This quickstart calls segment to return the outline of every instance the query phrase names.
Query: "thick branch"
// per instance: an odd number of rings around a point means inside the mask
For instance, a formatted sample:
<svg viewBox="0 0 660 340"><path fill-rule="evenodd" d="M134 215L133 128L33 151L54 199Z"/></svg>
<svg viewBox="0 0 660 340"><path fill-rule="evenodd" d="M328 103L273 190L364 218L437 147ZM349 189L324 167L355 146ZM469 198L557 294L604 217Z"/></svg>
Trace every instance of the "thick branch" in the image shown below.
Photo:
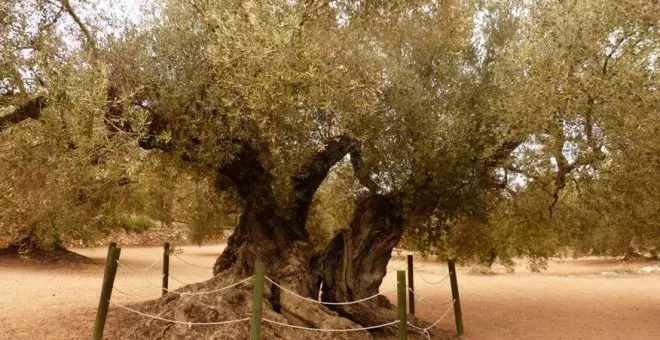
<svg viewBox="0 0 660 340"><path fill-rule="evenodd" d="M351 162L356 175L361 184L368 188L372 193L378 191L378 185L370 178L371 172L365 166L361 154L359 142L352 138L344 135L333 138L326 142L322 149L311 158L309 162L302 167L300 174L294 177L294 183L296 190L303 194L301 199L305 201L311 201L314 194L322 182L326 177L330 169L348 154L350 154Z"/></svg>
<svg viewBox="0 0 660 340"><path fill-rule="evenodd" d="M299 197L300 202L311 201L314 194L322 182L326 177L330 169L349 153L354 149L357 143L352 138L344 136L339 136L328 141L319 152L312 156L310 160L302 168L300 174L294 177L294 188L299 193Z"/></svg>
<svg viewBox="0 0 660 340"><path fill-rule="evenodd" d="M294 176L293 180L295 195L295 211L294 216L296 224L304 226L306 221L312 200L318 188L326 177L330 169L355 148L357 144L352 138L345 136L339 136L328 141L318 153L314 154L308 162L303 165L299 175Z"/></svg>
<svg viewBox="0 0 660 340"><path fill-rule="evenodd" d="M302 168L300 174L293 177L294 188L296 195L296 212L295 216L297 221L302 225L304 225L314 195L332 167L339 162L348 154L350 154L352 166L359 181L373 193L378 192L378 186L370 177L371 174L365 166L361 155L359 142L351 137L342 135L329 140L318 153L314 154L309 161Z"/></svg>
<svg viewBox="0 0 660 340"><path fill-rule="evenodd" d="M80 17L78 16L68 0L60 0L60 2L64 8L74 21L79 27L85 38L87 42L87 46L91 51L93 58L97 59L99 55L96 40L91 33L87 27L82 21Z"/></svg>
<svg viewBox="0 0 660 340"><path fill-rule="evenodd" d="M564 132L560 126L554 128L554 141L551 147L551 152L557 164L557 171L555 175L555 185L554 190L551 194L553 200L549 208L549 216L552 218L553 211L559 199L559 194L566 186L568 175L578 168L589 165L603 159L604 155L599 147L592 147L591 153L585 154L580 154L571 164L563 152L563 147L566 140ZM591 147L594 143L594 141L591 129L587 128L586 130L588 142ZM587 124L591 126L591 106L587 116ZM590 105L594 105L591 99Z"/></svg>

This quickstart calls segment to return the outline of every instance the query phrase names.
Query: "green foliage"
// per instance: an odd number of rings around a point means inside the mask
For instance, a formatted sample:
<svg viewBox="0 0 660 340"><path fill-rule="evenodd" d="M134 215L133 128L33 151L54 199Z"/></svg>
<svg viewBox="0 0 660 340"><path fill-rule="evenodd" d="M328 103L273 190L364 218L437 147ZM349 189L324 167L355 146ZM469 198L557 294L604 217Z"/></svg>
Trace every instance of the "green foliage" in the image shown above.
<svg viewBox="0 0 660 340"><path fill-rule="evenodd" d="M227 193L222 193L212 190L213 186L206 186L196 185L194 194L190 199L187 210L185 215L190 222L189 227L189 236L192 241L199 244L206 240L224 236L225 232L230 231L237 225L240 217L240 209L236 199Z"/></svg>
<svg viewBox="0 0 660 340"><path fill-rule="evenodd" d="M526 72L507 103L510 108L527 112L529 127L534 129L526 144L519 148L510 166L504 169L509 173L508 191L502 204L497 206L490 221L495 231L492 237L502 257L527 256L535 268L549 257L567 253L567 246L575 256L590 253L609 255L622 255L631 247L646 249L660 244L660 232L657 207L660 200L656 188L660 155L657 149L658 113L658 53L660 49L660 32L657 27L657 11L650 2L642 1L626 1L613 4L602 1L550 1L531 6L519 31L524 43L511 46L503 53L502 63L511 73Z"/></svg>
<svg viewBox="0 0 660 340"><path fill-rule="evenodd" d="M324 247L335 235L338 230L344 228L348 228L353 214L354 206L358 194L359 186L354 176L353 171L349 164L342 162L334 168L320 187L315 196L311 206L306 226L313 244L320 248Z"/></svg>

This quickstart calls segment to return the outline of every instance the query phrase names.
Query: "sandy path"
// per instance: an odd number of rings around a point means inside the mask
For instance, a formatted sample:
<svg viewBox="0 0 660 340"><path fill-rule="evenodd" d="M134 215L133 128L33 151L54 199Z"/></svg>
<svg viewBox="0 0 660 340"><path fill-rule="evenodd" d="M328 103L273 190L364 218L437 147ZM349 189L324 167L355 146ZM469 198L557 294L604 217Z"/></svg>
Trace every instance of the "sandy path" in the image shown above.
<svg viewBox="0 0 660 340"><path fill-rule="evenodd" d="M597 273L625 268L621 263L596 259L583 261L569 261L558 264L553 263L548 271L541 274L531 274L521 268L516 271L520 274L500 274L493 276L469 275L467 268L459 268L459 282L466 332L465 339L660 339L660 274L603 276ZM77 250L82 254L97 260L97 264L50 266L27 264L18 261L0 260L0 339L89 339L100 292L106 248ZM113 300L121 304L159 297L160 267L158 263L154 268L137 276L120 268L115 286L134 297L114 293ZM209 269L192 267L174 258L170 259L172 276L184 282L194 282L209 278L211 265L222 247L217 246L185 247L182 256L186 261ZM446 310L446 301L450 299L449 285L430 286L415 276L417 291L424 299L417 302L417 315L433 321ZM124 248L122 252L122 262L134 269L147 267L159 256L160 248ZM429 282L439 281L446 273L446 265L438 263L420 263L416 272ZM440 322L439 327L450 331L454 328L452 312ZM395 286L395 273L391 272L384 281L382 290ZM403 262L396 260L390 262L390 270L399 267ZM172 279L169 286L175 288L181 285Z"/></svg>
<svg viewBox="0 0 660 340"><path fill-rule="evenodd" d="M0 331L0 339L90 339L100 292L107 249L103 248L75 249L78 253L94 259L97 264L85 264L49 266L23 263L15 260L0 260L0 267ZM114 286L132 296L113 293L112 300L122 304L160 297L161 267L159 262L154 268L136 275L120 267ZM190 283L207 279L211 276L211 267L223 246L208 246L206 247L184 247L182 258L206 269L188 266L172 256L170 260L171 275L182 282ZM123 248L120 261L130 268L138 269L148 267L163 253L160 248ZM170 279L170 288L175 289L182 285Z"/></svg>
<svg viewBox="0 0 660 340"><path fill-rule="evenodd" d="M497 270L501 274L488 276L470 275L467 268L459 268L459 283L465 330L464 339L660 339L660 275L637 275L623 274L603 276L600 272L627 269L636 269L642 265L624 265L617 261L594 259L567 261L563 263L552 263L547 271L541 274L533 274L523 268L517 268L518 274L505 274L503 269ZM417 315L434 322L446 309L446 302L452 298L448 284L437 287L427 285L416 276L416 290L427 295L425 299L416 303ZM445 264L425 263L417 272L430 282L436 282L442 279L447 271ZM448 315L438 326L449 331L454 331L453 312ZM393 285L395 278L391 275L387 276Z"/></svg>

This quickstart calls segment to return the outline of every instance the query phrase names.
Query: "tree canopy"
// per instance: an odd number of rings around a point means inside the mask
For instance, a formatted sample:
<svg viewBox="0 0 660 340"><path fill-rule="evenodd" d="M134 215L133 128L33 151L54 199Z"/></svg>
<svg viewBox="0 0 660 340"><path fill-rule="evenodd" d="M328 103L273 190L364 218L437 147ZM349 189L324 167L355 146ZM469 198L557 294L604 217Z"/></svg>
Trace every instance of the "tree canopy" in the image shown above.
<svg viewBox="0 0 660 340"><path fill-rule="evenodd" d="M306 161L335 141L348 144L337 169L352 163L356 172L342 170L326 181L343 181L345 204L315 207L312 216L352 212L353 201L369 192L398 195L406 209L407 242L421 249L469 259L499 247L498 254L547 258L566 249L619 254L630 247L653 247L658 245L657 185L658 77L659 30L656 3L647 1L550 1L546 2L508 1L240 1L162 0L145 5L137 23L100 10L92 1L13 0L2 3L0 21L0 111L2 160L2 229L4 233L30 228L55 237L88 233L115 222L133 180L158 171L145 160L156 153L170 169L192 167L196 177L209 178L248 147L257 151L260 163L271 176L276 208L286 212L297 199L295 177L305 171ZM205 190L233 187L218 179L206 183ZM216 202L234 207L239 193Z"/></svg>

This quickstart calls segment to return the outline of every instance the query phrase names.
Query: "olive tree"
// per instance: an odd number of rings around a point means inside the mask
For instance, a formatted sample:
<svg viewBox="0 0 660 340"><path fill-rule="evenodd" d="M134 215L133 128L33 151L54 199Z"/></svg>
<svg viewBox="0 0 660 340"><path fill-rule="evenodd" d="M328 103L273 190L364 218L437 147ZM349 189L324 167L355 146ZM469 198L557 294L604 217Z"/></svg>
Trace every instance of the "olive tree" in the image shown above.
<svg viewBox="0 0 660 340"><path fill-rule="evenodd" d="M518 218L514 202L536 212L543 226L554 223L570 183L606 177L614 184L623 170L615 161L626 152L631 129L619 129L622 123L638 122L643 129L654 129L657 106L656 80L657 28L653 7L645 2L625 1L611 9L602 1L501 2L441 1L241 1L165 0L156 3L143 22L97 41L67 1L61 3L82 32L81 47L67 54L67 58L88 58L72 67L91 78L98 87L81 82L71 88L51 87L45 96L32 92L2 117L6 126L35 119L47 124L51 117L65 117L81 136L100 136L104 142L136 142L141 149L167 157L212 179L215 197L236 197L242 213L225 249L215 261L211 280L184 287L183 291L213 290L251 275L255 261L265 262L268 277L301 295L329 302L350 301L377 294L393 249L404 237L417 247L459 257L484 256L509 226L529 248L513 243L518 253L543 260L553 254L554 240L539 244L548 234L526 228L531 219ZM319 328L370 326L392 321L396 315L384 298L368 303L324 307L308 304L268 283L266 316L271 320ZM228 292L203 295L194 300L174 293L141 305L142 310L181 321L211 322L244 317L251 292L246 286ZM165 337L176 334L194 337L235 337L246 325L229 326L221 329L172 327L125 315L119 315L123 326L116 335L123 338ZM318 203L332 206L325 193L334 185L348 197L344 219L332 218L345 225L326 244L309 234L319 216ZM95 105L58 108L57 102L96 88ZM264 326L265 337L292 337L290 329ZM94 139L79 139L75 149L94 145ZM626 113L632 107L647 119L637 120ZM135 151L112 147L119 154L136 155ZM565 234L556 234L558 242L566 242ZM650 132L644 141L654 141ZM495 226L490 221L506 221Z"/></svg>

